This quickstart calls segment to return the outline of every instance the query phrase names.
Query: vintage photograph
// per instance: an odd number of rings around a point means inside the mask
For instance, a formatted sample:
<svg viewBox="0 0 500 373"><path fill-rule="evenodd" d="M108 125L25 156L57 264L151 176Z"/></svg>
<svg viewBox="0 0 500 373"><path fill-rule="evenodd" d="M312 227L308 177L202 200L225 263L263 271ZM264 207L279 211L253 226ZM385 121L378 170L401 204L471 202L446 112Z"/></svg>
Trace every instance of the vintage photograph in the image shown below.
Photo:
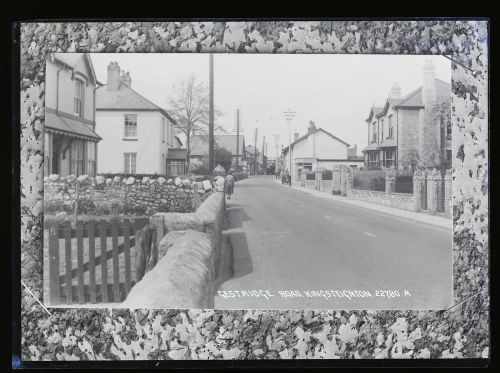
<svg viewBox="0 0 500 373"><path fill-rule="evenodd" d="M50 53L46 61L46 84L44 149L44 302L47 307L274 309L445 309L452 304L451 62L446 56L342 55L134 54Z"/></svg>
<svg viewBox="0 0 500 373"><path fill-rule="evenodd" d="M12 244L12 368L126 367L167 368L210 365L238 367L433 366L488 366L491 354L490 311L489 191L490 19L470 18L310 19L193 19L12 21L12 137L13 207L11 212Z"/></svg>

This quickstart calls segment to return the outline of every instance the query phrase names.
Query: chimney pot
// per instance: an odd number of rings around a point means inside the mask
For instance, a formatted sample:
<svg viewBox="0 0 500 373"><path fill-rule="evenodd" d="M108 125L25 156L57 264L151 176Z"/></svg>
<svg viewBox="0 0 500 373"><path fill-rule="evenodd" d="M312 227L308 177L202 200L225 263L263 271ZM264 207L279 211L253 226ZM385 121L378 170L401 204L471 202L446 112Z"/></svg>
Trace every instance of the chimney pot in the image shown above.
<svg viewBox="0 0 500 373"><path fill-rule="evenodd" d="M117 62L110 62L107 69L107 89L110 90L115 90L119 89L120 79L120 68Z"/></svg>
<svg viewBox="0 0 500 373"><path fill-rule="evenodd" d="M399 84L399 82L394 82L391 88L390 95L389 93L390 98L401 98L401 88Z"/></svg>
<svg viewBox="0 0 500 373"><path fill-rule="evenodd" d="M423 83L422 98L424 105L428 104L432 104L436 99L435 76L435 67L432 60L427 60L423 68Z"/></svg>

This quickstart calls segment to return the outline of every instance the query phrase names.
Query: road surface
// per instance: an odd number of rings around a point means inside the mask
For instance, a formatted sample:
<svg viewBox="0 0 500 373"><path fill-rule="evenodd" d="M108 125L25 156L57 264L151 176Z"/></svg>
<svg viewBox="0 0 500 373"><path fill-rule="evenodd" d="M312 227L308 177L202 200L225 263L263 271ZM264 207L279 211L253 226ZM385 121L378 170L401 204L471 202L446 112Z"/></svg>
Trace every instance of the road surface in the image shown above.
<svg viewBox="0 0 500 373"><path fill-rule="evenodd" d="M452 305L452 231L332 200L320 198L276 183L274 176L255 176L236 183L233 198L227 201L227 225L224 235L229 248L226 253L229 271L218 288L214 308L223 309L444 309Z"/></svg>

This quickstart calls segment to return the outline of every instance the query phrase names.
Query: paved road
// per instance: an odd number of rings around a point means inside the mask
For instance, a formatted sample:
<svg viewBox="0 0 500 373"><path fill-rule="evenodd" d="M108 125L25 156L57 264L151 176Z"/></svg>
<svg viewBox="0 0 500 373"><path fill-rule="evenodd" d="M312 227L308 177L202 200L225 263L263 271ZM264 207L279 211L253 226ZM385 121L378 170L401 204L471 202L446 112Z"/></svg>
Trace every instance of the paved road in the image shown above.
<svg viewBox="0 0 500 373"><path fill-rule="evenodd" d="M452 304L452 231L332 200L320 198L276 183L274 176L256 176L237 182L233 198L227 202L227 228L224 233L232 254L229 275L219 288L219 294L215 301L215 308L227 309L444 309ZM395 290L401 295L388 298L383 290ZM279 291L294 291L291 297L281 296ZM265 299L263 295L266 290L272 295ZM343 290L359 291L354 295ZM259 293L248 292L252 290L263 291ZM368 291L371 296L360 291Z"/></svg>

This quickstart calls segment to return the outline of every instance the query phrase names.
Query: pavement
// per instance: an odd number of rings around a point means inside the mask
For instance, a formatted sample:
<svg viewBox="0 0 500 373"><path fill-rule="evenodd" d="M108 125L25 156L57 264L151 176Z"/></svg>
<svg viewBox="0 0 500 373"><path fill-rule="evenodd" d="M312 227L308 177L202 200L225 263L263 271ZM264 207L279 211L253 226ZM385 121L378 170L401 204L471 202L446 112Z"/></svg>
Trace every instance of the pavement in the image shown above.
<svg viewBox="0 0 500 373"><path fill-rule="evenodd" d="M346 202L322 192L287 187L275 182L275 176L254 176L236 183L232 199L227 201L226 229L223 234L226 245L226 261L229 267L217 290L215 308L222 309L445 309L452 305L452 226L428 223L415 218L415 213L403 211L398 214L390 214L384 209L370 208L360 201Z"/></svg>
<svg viewBox="0 0 500 373"><path fill-rule="evenodd" d="M338 202L373 210L384 213L412 220L418 222L442 227L448 229L452 229L453 225L452 219L450 218L437 215L431 215L424 212L417 212L391 207L369 202L351 199L304 187L296 185L292 185L292 188L304 192L308 193L316 197L334 200ZM289 188L288 184L284 185L277 182L281 186Z"/></svg>

